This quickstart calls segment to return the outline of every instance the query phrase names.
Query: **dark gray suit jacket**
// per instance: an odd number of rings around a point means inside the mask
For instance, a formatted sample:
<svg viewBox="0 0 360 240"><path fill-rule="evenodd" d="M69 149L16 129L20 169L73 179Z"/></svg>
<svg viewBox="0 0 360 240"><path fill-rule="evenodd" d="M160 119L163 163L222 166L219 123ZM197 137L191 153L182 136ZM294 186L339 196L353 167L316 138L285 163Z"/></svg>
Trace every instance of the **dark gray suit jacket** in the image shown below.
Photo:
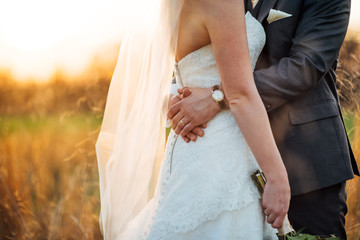
<svg viewBox="0 0 360 240"><path fill-rule="evenodd" d="M258 61L254 74L256 84L267 110L275 139L288 172L291 187L292 195L298 195L339 183L352 178L359 173L351 147L344 126L335 84L336 80L335 72L337 65L337 58L347 30L350 10L350 0L263 0L253 14L264 26L267 38L265 47ZM292 14L292 16L268 24L266 19L271 8Z"/></svg>

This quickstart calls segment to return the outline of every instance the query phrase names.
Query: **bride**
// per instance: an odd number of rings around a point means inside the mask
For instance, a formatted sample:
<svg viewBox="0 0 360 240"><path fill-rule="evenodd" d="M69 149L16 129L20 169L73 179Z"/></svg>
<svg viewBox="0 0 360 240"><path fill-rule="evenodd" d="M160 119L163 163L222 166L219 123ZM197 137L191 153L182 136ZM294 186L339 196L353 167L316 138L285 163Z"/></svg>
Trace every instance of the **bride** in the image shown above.
<svg viewBox="0 0 360 240"><path fill-rule="evenodd" d="M272 135L266 112L255 86L252 71L265 41L263 26L249 14L244 14L244 2L240 0L153 0L154 10L124 39L109 91L103 123L96 146L97 151L100 181L101 204L100 225L105 239L256 239L277 239L273 228L280 228L289 207L290 190L286 171ZM221 84L229 106L208 122L205 136L196 142L187 143L171 130L164 152L166 105L171 76L174 69L177 83L181 86L209 88ZM268 179L262 199L250 177L251 173L260 168ZM180 113L174 118L186 125L187 115ZM214 94L221 94L221 89Z"/></svg>

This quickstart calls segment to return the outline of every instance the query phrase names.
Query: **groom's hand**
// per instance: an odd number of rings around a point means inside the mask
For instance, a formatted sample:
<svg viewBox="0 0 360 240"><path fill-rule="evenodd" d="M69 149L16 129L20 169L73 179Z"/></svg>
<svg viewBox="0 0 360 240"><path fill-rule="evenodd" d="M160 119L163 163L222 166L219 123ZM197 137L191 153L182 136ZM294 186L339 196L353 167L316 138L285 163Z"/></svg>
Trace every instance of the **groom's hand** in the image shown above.
<svg viewBox="0 0 360 240"><path fill-rule="evenodd" d="M180 136L185 137L190 133L195 131L195 134L200 135L196 133L195 129L200 126L206 123L214 117L220 110L219 106L214 102L211 96L212 92L211 88L186 88L188 87L178 90L180 95L185 96L182 100L177 102L169 107L168 117L172 123L172 127L176 134L180 134Z"/></svg>
<svg viewBox="0 0 360 240"><path fill-rule="evenodd" d="M190 143L188 142L193 141L195 142L197 140L197 136L201 136L200 137L204 136L204 133L203 129L206 128L206 124L202 124L201 126L195 128L185 136L182 137L185 142ZM192 93L189 91L185 91L178 95L173 95L175 94L170 95L169 104L169 108L168 110L174 105L181 101L183 98L187 97ZM172 127L175 131L175 127L173 127L174 122L172 120ZM171 120L170 118L169 120Z"/></svg>

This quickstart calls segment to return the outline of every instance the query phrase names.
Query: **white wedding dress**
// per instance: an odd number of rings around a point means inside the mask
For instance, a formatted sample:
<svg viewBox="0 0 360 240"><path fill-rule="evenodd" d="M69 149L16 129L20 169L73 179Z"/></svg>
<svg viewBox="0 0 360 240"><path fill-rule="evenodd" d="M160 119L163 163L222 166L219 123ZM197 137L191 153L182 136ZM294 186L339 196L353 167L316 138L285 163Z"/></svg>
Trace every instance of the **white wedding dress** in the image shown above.
<svg viewBox="0 0 360 240"><path fill-rule="evenodd" d="M240 130L231 112L227 110L219 113L215 118L208 122L204 137L200 138L195 142L186 143L172 131L169 136L160 172L159 180L154 196L140 213L129 224L119 239L132 240L146 239L151 240L189 240L218 240L235 239L250 240L277 239L274 229L266 222L261 206L260 195L250 176L259 167ZM220 79L213 53L211 43L189 54L175 64L176 82L180 86L208 88L220 83ZM265 34L261 24L247 12L246 19L248 40L253 69L265 42Z"/></svg>

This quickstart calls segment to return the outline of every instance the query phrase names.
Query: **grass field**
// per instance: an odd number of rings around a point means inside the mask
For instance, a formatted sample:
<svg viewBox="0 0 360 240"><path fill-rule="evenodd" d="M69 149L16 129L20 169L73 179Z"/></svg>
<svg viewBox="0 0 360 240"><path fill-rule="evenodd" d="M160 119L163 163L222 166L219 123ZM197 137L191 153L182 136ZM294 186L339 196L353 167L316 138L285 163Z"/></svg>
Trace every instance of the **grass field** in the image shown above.
<svg viewBox="0 0 360 240"><path fill-rule="evenodd" d="M348 235L348 240L360 240L360 180L359 176L347 182L348 204L348 210L349 210L346 221L346 227ZM345 123L354 152L358 162L360 158L360 115L358 114L356 115L352 113L346 113L345 116Z"/></svg>
<svg viewBox="0 0 360 240"><path fill-rule="evenodd" d="M40 84L35 82L21 83L14 78L9 69L0 69L0 239L33 239L37 240L74 239L102 239L98 222L98 216L100 209L97 165L94 147L101 123L101 118L105 104L108 88L115 64L119 46L116 46L102 56L95 57L87 69L77 77L69 77L66 73L59 70L45 83ZM345 114L345 122L357 159L360 160L360 94L360 45L355 34L349 34L340 53L340 64L337 71L338 79L337 83L342 107L348 110ZM360 179L356 178L347 183L349 213L347 217L348 240L360 240Z"/></svg>
<svg viewBox="0 0 360 240"><path fill-rule="evenodd" d="M98 176L94 146L100 125L102 120L94 114L65 114L42 117L21 116L15 117L0 117L0 192L5 194L0 194L0 214L3 222L0 229L0 239L101 239L101 234L98 225L99 203ZM349 240L360 240L360 216L358 212L360 205L359 179L355 179L348 185L349 201L348 228ZM354 129L354 125L359 123L352 114L347 114L346 122L352 138L359 153L359 128Z"/></svg>
<svg viewBox="0 0 360 240"><path fill-rule="evenodd" d="M34 117L0 117L0 192L5 194L0 194L0 210L1 220L0 239L101 239L100 231L98 225L99 201L98 178L97 167L94 146L101 120L93 115L83 114L79 115Z"/></svg>

